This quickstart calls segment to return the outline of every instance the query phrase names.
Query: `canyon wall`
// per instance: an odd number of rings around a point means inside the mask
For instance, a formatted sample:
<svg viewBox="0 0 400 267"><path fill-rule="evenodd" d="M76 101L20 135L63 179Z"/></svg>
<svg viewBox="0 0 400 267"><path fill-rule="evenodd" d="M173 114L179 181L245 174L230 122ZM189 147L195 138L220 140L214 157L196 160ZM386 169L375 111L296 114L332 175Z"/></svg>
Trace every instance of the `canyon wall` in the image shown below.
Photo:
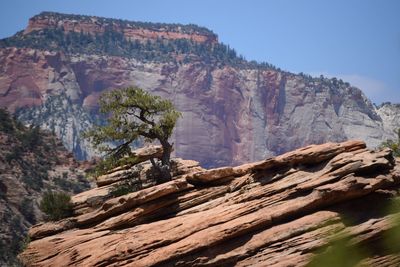
<svg viewBox="0 0 400 267"><path fill-rule="evenodd" d="M144 60L129 56L114 55L110 53L69 52L68 48L53 48L55 42L49 42L48 47L39 49L33 44L28 45L23 41L30 36L39 35L42 30L62 26L65 35L70 31L86 31L94 36L100 32L86 25L111 25L117 26L122 22L98 18L77 16L72 21L70 15L45 13L31 19L25 32L16 35L17 42L5 41L0 49L0 106L7 108L28 124L38 124L53 131L60 136L67 148L75 153L78 158L88 158L96 153L82 137L82 132L99 121L97 101L103 91L134 85L171 100L184 117L179 120L171 141L175 144L176 156L199 161L204 166L210 167L239 164L286 152L308 144L351 139L362 139L371 147L379 145L383 140L394 137L392 124L384 124L391 119L382 120L382 116L361 91L345 82L324 78L312 78L306 75L296 75L273 67L250 63L241 59L234 61L215 59L217 37L208 32L202 33L204 38L197 37L201 32L182 26L158 26L157 32L171 37L178 32L184 34L176 38L189 38L191 50L187 52L165 52L152 49L151 53L167 53L171 60ZM155 31L155 25L145 26L124 26L130 28ZM152 34L134 38L152 40ZM169 40L163 40L161 44L170 45ZM122 40L121 46L131 41ZM201 47L210 51L205 53ZM210 38L204 45L205 38Z"/></svg>

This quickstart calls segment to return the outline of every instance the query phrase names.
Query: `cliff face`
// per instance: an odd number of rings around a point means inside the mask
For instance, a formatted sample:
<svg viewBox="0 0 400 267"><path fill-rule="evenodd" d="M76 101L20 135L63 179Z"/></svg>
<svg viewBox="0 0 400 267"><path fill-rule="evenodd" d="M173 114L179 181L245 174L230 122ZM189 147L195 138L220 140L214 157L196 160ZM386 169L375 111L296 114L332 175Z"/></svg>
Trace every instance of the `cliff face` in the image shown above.
<svg viewBox="0 0 400 267"><path fill-rule="evenodd" d="M90 157L94 152L81 137L81 132L100 119L97 115L97 99L104 90L135 85L172 100L184 116L178 123L172 140L175 144L176 156L198 160L204 166L235 165L288 151L307 144L358 138L366 141L370 146L376 146L387 138L392 138L393 134L361 91L341 81L308 77L284 72L268 64L257 64L248 62L237 56L234 50L217 42L217 37L206 29L196 26L138 23L91 17L44 13L31 19L27 30L0 42L0 105L18 113L18 117L27 123L38 124L55 132L61 137L65 145L80 158Z"/></svg>
<svg viewBox="0 0 400 267"><path fill-rule="evenodd" d="M400 129L400 105L398 104L385 103L378 107L377 112L380 117L381 117L383 122L384 128L387 132L391 132L391 131Z"/></svg>
<svg viewBox="0 0 400 267"><path fill-rule="evenodd" d="M114 31L123 34L124 37L129 40L138 40L143 41L161 39L173 40L178 39L190 39L196 42L203 43L218 43L217 36L207 29L193 25L190 26L169 24L154 24L148 23L132 22L121 20L112 20L99 17L93 17L74 15L66 15L47 12L44 12L32 18L29 21L28 27L24 30L24 34L28 34L34 31L38 31L46 29L53 29L62 28L63 31L68 32L74 32L94 35L99 34L103 34L107 31Z"/></svg>
<svg viewBox="0 0 400 267"><path fill-rule="evenodd" d="M365 143L358 141L348 141L343 143L332 143L310 146L272 158L235 167L229 167L207 170L200 168L196 162L177 159L173 161L174 179L168 183L152 186L142 178L150 179L148 175L143 175L144 166L138 167L119 168L97 180L99 187L79 194L73 197L75 216L57 222L37 224L29 230L32 241L20 257L27 266L275 266L305 266L318 254L327 254L310 266L342 266L360 263L360 266L398 266L400 262L398 240L390 238L398 235L399 226L394 223L400 218L399 210L387 208L391 199L399 195L400 175L399 163L394 159L390 150L371 151L365 148ZM128 179L141 183L143 190L116 197L109 194L113 187ZM328 243L334 238L342 247Z"/></svg>

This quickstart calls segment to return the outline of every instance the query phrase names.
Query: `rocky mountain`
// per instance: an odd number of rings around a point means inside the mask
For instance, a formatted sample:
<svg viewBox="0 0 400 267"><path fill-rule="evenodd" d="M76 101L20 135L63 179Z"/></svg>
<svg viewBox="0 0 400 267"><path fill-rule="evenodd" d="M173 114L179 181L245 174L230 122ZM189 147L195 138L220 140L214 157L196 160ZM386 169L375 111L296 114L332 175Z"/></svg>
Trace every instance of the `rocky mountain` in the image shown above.
<svg viewBox="0 0 400 267"><path fill-rule="evenodd" d="M4 110L0 108L0 266L13 266L17 264L16 256L24 245L28 228L32 225L43 220L43 214L37 207L42 194L47 190L55 190L75 194L89 188L90 184L85 177L85 164L76 162L71 153L66 151L62 143L51 134L43 131L36 127L27 128L15 120Z"/></svg>
<svg viewBox="0 0 400 267"><path fill-rule="evenodd" d="M374 151L367 149L365 143L360 141L348 141L343 143L330 143L305 147L276 157L235 167L226 167L205 170L193 161L174 159L174 179L164 184L152 186L144 164L115 169L97 180L99 187L81 193L73 197L75 216L57 222L37 224L29 230L31 241L20 257L26 266L357 266L400 266L398 237L400 233L400 212L398 200L400 185L400 162L394 159L389 149ZM125 181L137 181L144 187L140 190L120 196L110 195L110 188L121 186Z"/></svg>
<svg viewBox="0 0 400 267"><path fill-rule="evenodd" d="M56 133L68 149L81 159L90 157L95 153L80 134L94 123L103 121L98 115L97 101L102 91L134 85L170 99L183 114L183 118L178 122L173 138L176 156L197 160L203 166L210 167L239 164L264 158L269 155L277 155L305 145L330 141L341 141L354 138L365 140L370 147L378 146L383 140L394 137L389 118L384 118L360 90L338 79L314 78L307 75L289 73L266 63L249 62L236 54L235 50L219 42L217 36L210 30L194 25L145 23L93 17L44 12L30 19L27 28L11 37L0 41L0 106L7 108L27 124L39 125Z"/></svg>
<svg viewBox="0 0 400 267"><path fill-rule="evenodd" d="M382 118L384 129L387 132L391 132L391 131L400 129L400 104L393 104L389 102L386 102L381 105L377 108L377 112L380 117Z"/></svg>

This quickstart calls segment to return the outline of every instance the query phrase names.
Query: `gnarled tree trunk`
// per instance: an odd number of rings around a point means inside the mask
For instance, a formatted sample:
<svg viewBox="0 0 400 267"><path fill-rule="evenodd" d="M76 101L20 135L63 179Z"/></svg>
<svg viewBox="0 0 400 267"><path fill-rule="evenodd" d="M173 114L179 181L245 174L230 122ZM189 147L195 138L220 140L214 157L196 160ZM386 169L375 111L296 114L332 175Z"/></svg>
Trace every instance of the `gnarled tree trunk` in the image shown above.
<svg viewBox="0 0 400 267"><path fill-rule="evenodd" d="M160 142L162 146L163 150L163 153L161 159L161 165L157 164L154 160L154 158L150 159L153 166L159 173L159 177L157 179L157 183L160 184L172 180L170 162L170 157L172 150L173 145L169 143L169 142L165 140L161 140Z"/></svg>

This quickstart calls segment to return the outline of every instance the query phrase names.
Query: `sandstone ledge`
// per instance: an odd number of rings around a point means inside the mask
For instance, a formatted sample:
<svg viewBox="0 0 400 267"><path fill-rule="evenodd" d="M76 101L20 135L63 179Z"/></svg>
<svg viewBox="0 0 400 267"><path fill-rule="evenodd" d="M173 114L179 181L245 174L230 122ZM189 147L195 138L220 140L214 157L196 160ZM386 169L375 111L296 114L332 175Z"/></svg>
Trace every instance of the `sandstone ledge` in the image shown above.
<svg viewBox="0 0 400 267"><path fill-rule="evenodd" d="M382 241L382 236L393 228L394 211L385 212L388 200L398 195L400 180L400 168L389 150L371 151L366 149L364 143L359 141L310 146L273 158L232 168L228 167L204 171L191 161L191 168L182 168L173 181L151 187L123 196L106 200L86 213L79 213L74 217L58 222L35 225L29 232L33 240L19 257L28 266L233 266L305 266L317 252L327 247L328 238L335 233L345 233L350 236L350 243L374 248L374 255L366 256L361 263L384 266L396 266L400 261L398 254L391 254L375 245Z"/></svg>

